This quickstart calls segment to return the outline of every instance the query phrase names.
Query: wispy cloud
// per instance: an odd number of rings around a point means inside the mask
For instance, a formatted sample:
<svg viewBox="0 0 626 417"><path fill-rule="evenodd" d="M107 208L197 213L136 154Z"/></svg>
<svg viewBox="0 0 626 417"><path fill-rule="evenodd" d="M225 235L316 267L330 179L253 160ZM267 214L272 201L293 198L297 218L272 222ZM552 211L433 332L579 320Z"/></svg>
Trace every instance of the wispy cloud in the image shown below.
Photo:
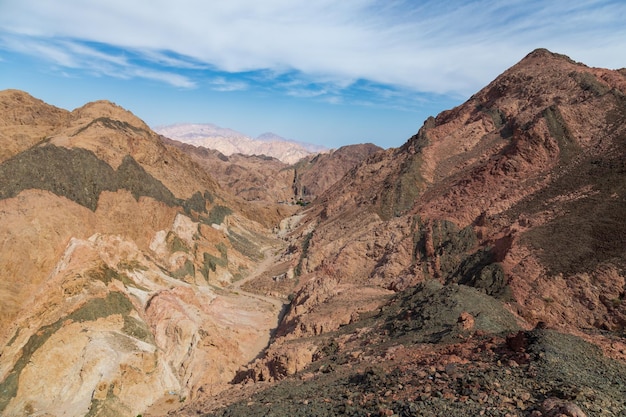
<svg viewBox="0 0 626 417"><path fill-rule="evenodd" d="M164 82L175 87L186 88L194 88L197 86L196 82L192 81L186 77L175 73L153 70L137 67L131 67L126 73L131 76Z"/></svg>
<svg viewBox="0 0 626 417"><path fill-rule="evenodd" d="M143 49L136 51L142 58L151 63L158 65L175 69L204 70L210 70L211 66L196 60L170 52Z"/></svg>
<svg viewBox="0 0 626 417"><path fill-rule="evenodd" d="M217 91L225 92L236 91L242 91L248 89L248 83L241 81L233 81L221 76L219 76L212 79L208 82L212 90Z"/></svg>
<svg viewBox="0 0 626 417"><path fill-rule="evenodd" d="M303 97L335 97L361 79L393 87L373 92L394 98L406 90L439 94L468 95L536 47L546 47L596 66L620 67L626 54L625 2L618 0L554 0L513 0L506 2L491 0L462 1L364 0L287 0L208 2L201 0L166 1L84 0L23 0L0 3L0 30L4 33L3 48L39 56L63 67L89 70L113 76L144 77L187 89L197 85L200 74L189 75L183 71L213 71L225 73L255 72L264 75L279 88L284 74L295 74L306 82L300 86L285 90L287 94ZM238 77L212 81L212 88L230 91L248 88L249 84ZM101 49L102 44L115 48L115 53ZM132 59L122 54L122 50L131 51Z"/></svg>
<svg viewBox="0 0 626 417"><path fill-rule="evenodd" d="M158 69L140 62L133 62L119 50L111 54L95 46L90 46L86 43L73 40L35 37L20 35L5 35L0 37L0 47L17 52L49 61L57 67L63 69L80 70L96 76L106 76L124 79L139 78L154 80L182 88L196 88L196 82L174 71L169 71ZM61 70L63 74L67 75L65 71Z"/></svg>

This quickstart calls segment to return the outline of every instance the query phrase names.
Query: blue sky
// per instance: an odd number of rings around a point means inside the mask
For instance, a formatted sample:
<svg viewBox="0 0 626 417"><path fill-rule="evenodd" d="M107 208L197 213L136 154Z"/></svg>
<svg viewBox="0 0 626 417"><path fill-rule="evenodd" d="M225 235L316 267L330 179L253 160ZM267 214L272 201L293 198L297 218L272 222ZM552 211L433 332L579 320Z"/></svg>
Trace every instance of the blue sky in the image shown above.
<svg viewBox="0 0 626 417"><path fill-rule="evenodd" d="M591 66L614 68L626 67L626 1L528 0L518 1L318 0L0 0L0 89L13 88L24 90L48 103L71 110L90 101L106 98L132 111L151 126L187 122L216 124L253 136L270 131L287 138L332 147L353 143L372 142L384 147L398 147L415 133L427 117L459 104L535 48L544 47Z"/></svg>

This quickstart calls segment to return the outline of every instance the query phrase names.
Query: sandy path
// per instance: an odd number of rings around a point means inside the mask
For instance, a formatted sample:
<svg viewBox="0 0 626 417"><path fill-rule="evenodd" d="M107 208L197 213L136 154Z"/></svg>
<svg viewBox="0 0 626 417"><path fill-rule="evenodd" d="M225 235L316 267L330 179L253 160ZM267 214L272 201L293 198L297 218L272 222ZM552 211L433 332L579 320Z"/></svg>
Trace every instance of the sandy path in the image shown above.
<svg viewBox="0 0 626 417"><path fill-rule="evenodd" d="M275 254L277 247L270 247L263 250L264 258L262 262L258 264L254 271L244 278L230 285L227 289L241 296L253 299L257 302L269 303L273 306L274 320L272 327L269 332L265 333L265 337L260 338L251 346L250 351L256 351L255 358L258 357L269 344L271 336L272 330L278 327L287 303L284 299L252 293L241 289L244 284L258 278L277 262L279 256ZM260 312L262 310L259 305Z"/></svg>
<svg viewBox="0 0 626 417"><path fill-rule="evenodd" d="M277 308L279 313L283 308L283 307L286 302L279 298L267 296L249 292L241 289L244 284L253 280L260 276L278 261L278 255L274 254L277 248L273 247L264 249L264 260L258 265L254 271L244 278L228 286L227 289L238 293L238 294L264 301L273 305Z"/></svg>

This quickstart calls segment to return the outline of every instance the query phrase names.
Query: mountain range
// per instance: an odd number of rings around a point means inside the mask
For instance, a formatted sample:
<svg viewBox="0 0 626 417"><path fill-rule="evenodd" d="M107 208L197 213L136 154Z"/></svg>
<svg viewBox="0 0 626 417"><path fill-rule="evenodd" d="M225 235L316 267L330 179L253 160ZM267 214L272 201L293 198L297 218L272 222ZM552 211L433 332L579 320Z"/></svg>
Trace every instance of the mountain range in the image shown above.
<svg viewBox="0 0 626 417"><path fill-rule="evenodd" d="M256 138L252 138L234 130L217 126L213 124L176 124L165 126L156 126L154 131L166 137L189 144L216 150L227 156L238 153L245 155L263 155L273 157L285 163L292 164L309 155L327 151L323 146L309 144L288 140L270 132L262 134Z"/></svg>
<svg viewBox="0 0 626 417"><path fill-rule="evenodd" d="M17 90L0 91L0 411L1 415L300 416L368 415L399 416L621 416L626 405L626 70L592 68L545 49L536 49L460 105L428 119L402 147L384 150L370 144L349 146L286 163L267 155L227 154L155 132L128 111L104 100L70 111L56 108Z"/></svg>

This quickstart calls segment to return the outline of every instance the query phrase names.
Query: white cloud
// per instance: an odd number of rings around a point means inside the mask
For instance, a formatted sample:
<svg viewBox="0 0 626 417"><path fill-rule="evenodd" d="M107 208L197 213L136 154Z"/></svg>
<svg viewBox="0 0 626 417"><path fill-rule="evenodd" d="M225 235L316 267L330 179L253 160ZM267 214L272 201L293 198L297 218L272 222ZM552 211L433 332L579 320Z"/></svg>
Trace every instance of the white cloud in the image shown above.
<svg viewBox="0 0 626 417"><path fill-rule="evenodd" d="M361 79L427 92L467 95L484 85L500 72L537 47L546 47L592 65L614 67L624 66L626 27L623 23L626 7L624 1L534 0L501 2L493 0L463 1L311 0L236 0L208 2L201 0L149 0L143 1L113 0L22 0L0 4L0 28L14 36L27 34L29 39L59 39L97 42L131 50L153 63L172 68L193 69L211 68L226 72L268 70L266 74L295 71L308 76L312 82L340 86ZM131 65L122 57L78 48L76 42L36 44L38 53L58 64L70 67L83 67L87 57L102 67L125 68ZM185 76L167 73L148 73L148 78L157 79L182 87L194 86ZM122 72L127 76L145 76L146 72L134 69ZM246 88L242 85L225 81L223 88ZM11 49L22 50L19 46L8 44Z"/></svg>
<svg viewBox="0 0 626 417"><path fill-rule="evenodd" d="M186 77L174 73L134 67L125 72L127 75L164 82L173 86L183 88L195 88L197 84Z"/></svg>
<svg viewBox="0 0 626 417"><path fill-rule="evenodd" d="M230 81L223 77L216 77L208 82L209 84L214 91L228 92L231 91L242 91L248 89L248 84L242 81Z"/></svg>
<svg viewBox="0 0 626 417"><path fill-rule="evenodd" d="M75 57L64 48L48 42L42 42L28 38L20 37L2 36L4 37L0 37L0 45L4 46L4 48L18 52L27 55L38 57L52 62L57 65L65 67L74 68L78 67Z"/></svg>
<svg viewBox="0 0 626 417"><path fill-rule="evenodd" d="M164 66L179 69L201 70L210 69L210 66L193 60L171 56L161 51L143 49L145 50L136 51L146 60L153 63Z"/></svg>
<svg viewBox="0 0 626 417"><path fill-rule="evenodd" d="M36 38L24 36L9 36L0 37L0 46L26 55L42 58L61 68L86 71L97 76L107 76L124 79L136 78L136 77L164 82L173 86L183 88L194 88L197 84L188 78L177 73L147 68L132 63L124 56L117 54L110 54L74 41ZM68 76L67 72L61 71L62 76Z"/></svg>

